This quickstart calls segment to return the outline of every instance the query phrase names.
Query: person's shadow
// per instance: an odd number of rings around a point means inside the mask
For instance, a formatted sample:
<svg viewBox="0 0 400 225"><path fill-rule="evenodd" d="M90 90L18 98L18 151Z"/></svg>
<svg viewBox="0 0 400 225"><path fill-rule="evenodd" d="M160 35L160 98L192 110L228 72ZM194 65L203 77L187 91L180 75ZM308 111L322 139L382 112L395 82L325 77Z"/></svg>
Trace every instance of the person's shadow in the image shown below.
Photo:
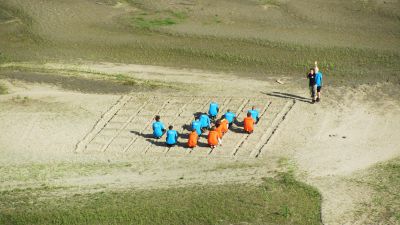
<svg viewBox="0 0 400 225"><path fill-rule="evenodd" d="M267 92L260 92L263 94L270 96L294 100L308 103L312 103L312 101L311 99L296 95L287 93L277 92L265 93Z"/></svg>

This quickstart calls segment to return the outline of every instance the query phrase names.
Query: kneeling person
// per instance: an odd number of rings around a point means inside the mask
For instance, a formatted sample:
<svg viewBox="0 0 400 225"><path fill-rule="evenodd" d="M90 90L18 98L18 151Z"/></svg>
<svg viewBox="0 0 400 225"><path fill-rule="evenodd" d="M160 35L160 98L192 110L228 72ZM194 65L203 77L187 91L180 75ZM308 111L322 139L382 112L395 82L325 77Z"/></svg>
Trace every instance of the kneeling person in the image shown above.
<svg viewBox="0 0 400 225"><path fill-rule="evenodd" d="M162 137L165 134L166 130L164 125L160 120L160 116L158 115L155 116L155 121L152 125L153 130L153 134L154 138L158 139Z"/></svg>
<svg viewBox="0 0 400 225"><path fill-rule="evenodd" d="M168 147L172 147L177 144L178 138L178 134L176 130L173 130L173 126L171 125L170 124L169 129L167 132L166 140L166 144Z"/></svg>
<svg viewBox="0 0 400 225"><path fill-rule="evenodd" d="M213 126L210 131L208 135L208 144L212 149L216 147L219 144L221 144L221 139L220 135L216 130L215 126Z"/></svg>
<svg viewBox="0 0 400 225"><path fill-rule="evenodd" d="M218 115L219 109L218 103L214 102L211 102L209 108L209 112L208 110L209 115L212 120L215 120L216 116Z"/></svg>
<svg viewBox="0 0 400 225"><path fill-rule="evenodd" d="M189 135L188 143L187 143L189 148L193 148L197 147L197 144L199 136L197 132L195 131L197 130L193 130Z"/></svg>
<svg viewBox="0 0 400 225"><path fill-rule="evenodd" d="M256 123L260 122L259 121L259 112L255 107L254 105L251 110L247 111L252 114L251 115L251 116L255 122Z"/></svg>
<svg viewBox="0 0 400 225"><path fill-rule="evenodd" d="M251 134L254 130L254 126L255 122L250 112L249 113L248 111L247 116L244 120L244 131L249 134Z"/></svg>
<svg viewBox="0 0 400 225"><path fill-rule="evenodd" d="M209 116L207 114L203 113L204 114L201 114L199 118L201 125L201 129L204 130L209 129L210 127L211 122Z"/></svg>

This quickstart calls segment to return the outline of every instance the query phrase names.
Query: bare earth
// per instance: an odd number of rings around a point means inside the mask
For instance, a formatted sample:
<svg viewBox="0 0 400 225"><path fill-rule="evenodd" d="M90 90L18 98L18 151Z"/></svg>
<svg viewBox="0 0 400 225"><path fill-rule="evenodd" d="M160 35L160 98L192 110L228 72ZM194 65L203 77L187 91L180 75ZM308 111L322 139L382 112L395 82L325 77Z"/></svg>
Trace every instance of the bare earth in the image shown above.
<svg viewBox="0 0 400 225"><path fill-rule="evenodd" d="M112 74L124 73L135 77L178 83L183 89L167 93L163 91L135 93L123 95L99 94L89 94L65 90L52 86L14 81L6 81L10 94L0 96L0 168L8 168L0 171L4 181L0 182L0 190L39 186L43 184L69 188L56 195L67 195L78 192L90 192L113 188L151 188L201 184L216 184L230 182L260 182L262 177L271 176L277 171L289 166L295 166L298 178L318 188L323 196L322 216L324 224L364 223L354 220L353 212L358 202L368 199L368 188L354 185L347 180L377 163L400 156L400 110L398 98L385 94L391 84L382 84L352 88L325 86L322 102L315 105L309 104L306 82L303 78L280 77L281 85L273 79L261 81L208 72L149 66L103 63L79 65L44 64L44 68L61 69L72 68ZM181 146L167 148L149 138L151 118L156 114L160 114L166 124L172 124L183 134L187 134L185 127L191 120L193 113L206 110L210 100L219 101L223 111L229 108L242 118L249 107L255 105L262 111L262 118L253 135L231 131L224 137L223 146L211 151L204 145L205 137L200 138L201 146L192 151ZM34 173L20 168L31 165L68 165L61 170L50 166L41 171L41 175L25 179L24 174ZM79 168L79 165L102 163L111 165L89 168Z"/></svg>

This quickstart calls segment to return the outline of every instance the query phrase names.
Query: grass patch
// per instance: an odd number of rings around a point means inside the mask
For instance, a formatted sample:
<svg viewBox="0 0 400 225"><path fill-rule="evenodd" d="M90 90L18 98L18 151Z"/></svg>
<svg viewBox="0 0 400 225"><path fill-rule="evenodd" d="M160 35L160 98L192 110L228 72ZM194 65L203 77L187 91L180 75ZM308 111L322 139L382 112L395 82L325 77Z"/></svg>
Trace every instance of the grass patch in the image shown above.
<svg viewBox="0 0 400 225"><path fill-rule="evenodd" d="M157 28L157 27L173 25L177 23L174 19L170 18L156 19L146 19L142 17L135 17L134 20L135 27L142 29L146 29Z"/></svg>
<svg viewBox="0 0 400 225"><path fill-rule="evenodd" d="M0 83L0 95L7 94L8 93L8 89L6 85L1 82Z"/></svg>
<svg viewBox="0 0 400 225"><path fill-rule="evenodd" d="M277 0L259 0L260 3L264 5L268 5L279 6L282 4Z"/></svg>
<svg viewBox="0 0 400 225"><path fill-rule="evenodd" d="M45 183L50 180L58 179L68 177L76 177L95 175L102 175L111 173L116 171L120 171L137 172L143 170L145 165L138 163L133 164L128 162L106 163L97 162L99 163L65 163L43 164L29 164L14 166L0 166L0 174L3 182L33 182ZM18 97L19 101L24 101L24 98Z"/></svg>
<svg viewBox="0 0 400 225"><path fill-rule="evenodd" d="M74 66L65 67L46 67L45 65L24 63L8 63L0 65L0 70L6 78L21 80L29 82L53 84L69 90L77 90L82 92L97 93L120 93L161 89L177 90L181 89L175 81L174 85L165 82L140 79L135 78L127 74L120 74L104 73L92 70L79 68Z"/></svg>
<svg viewBox="0 0 400 225"><path fill-rule="evenodd" d="M177 24L182 22L186 19L188 18L188 14L186 12L182 11L176 11L169 10L165 11L147 12L146 11L139 14L139 16L134 16L133 21L134 27L140 29L149 30L165 26L169 26Z"/></svg>
<svg viewBox="0 0 400 225"><path fill-rule="evenodd" d="M120 192L103 192L91 194L76 195L68 197L41 198L41 194L34 194L35 190L12 192L1 192L0 197L0 224L24 224L138 224L161 224L165 225L170 224L237 224L241 223L260 224L321 224L320 215L320 194L312 188L293 179L291 175L282 175L276 178L267 178L260 186L253 186L241 184L235 184L212 186L198 186L152 190L144 190ZM48 189L41 191L46 194Z"/></svg>
<svg viewBox="0 0 400 225"><path fill-rule="evenodd" d="M400 158L398 158L385 163L380 164L372 169L372 176L358 180L356 182L367 185L373 189L372 199L371 202L365 203L357 210L360 214L366 216L370 224L400 224L400 192L399 194L400 186Z"/></svg>

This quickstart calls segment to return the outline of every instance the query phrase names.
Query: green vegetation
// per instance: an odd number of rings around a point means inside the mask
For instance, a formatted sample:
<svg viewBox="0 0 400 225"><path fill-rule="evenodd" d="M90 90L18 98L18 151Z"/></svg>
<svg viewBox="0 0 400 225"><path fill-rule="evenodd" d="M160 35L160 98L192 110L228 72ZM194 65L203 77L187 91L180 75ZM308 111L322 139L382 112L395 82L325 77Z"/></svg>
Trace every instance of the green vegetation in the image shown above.
<svg viewBox="0 0 400 225"><path fill-rule="evenodd" d="M260 3L263 4L271 5L275 6L279 6L282 4L277 0L259 0Z"/></svg>
<svg viewBox="0 0 400 225"><path fill-rule="evenodd" d="M164 189L113 192L109 191L90 194L76 194L71 197L54 197L47 196L51 188L46 186L37 189L4 191L0 195L0 224L11 224L15 225L22 224L98 224L183 224L236 224L240 223L263 224L321 224L320 215L320 194L309 186L295 181L290 174L282 174L276 178L267 178L260 186L255 186L235 184L212 186L198 186Z"/></svg>
<svg viewBox="0 0 400 225"><path fill-rule="evenodd" d="M136 28L148 30L160 27L174 25L184 21L188 16L187 13L178 11L180 12L171 11L169 10L170 11L149 13L146 12L140 13L140 15L133 18L134 26Z"/></svg>
<svg viewBox="0 0 400 225"><path fill-rule="evenodd" d="M0 95L5 94L9 93L8 92L8 90L5 84L3 84L0 80Z"/></svg>
<svg viewBox="0 0 400 225"><path fill-rule="evenodd" d="M372 176L356 180L357 183L365 185L373 189L372 200L364 204L357 210L359 215L366 215L371 224L400 224L400 192L399 194L400 186L400 158L398 158L381 164L372 169Z"/></svg>
<svg viewBox="0 0 400 225"><path fill-rule="evenodd" d="M121 93L137 91L143 91L167 88L177 90L182 88L175 83L174 85L164 82L152 80L144 80L135 78L127 74L117 74L105 73L84 69L78 67L48 68L45 65L24 63L23 64L15 63L8 63L0 66L0 75L12 79L18 79L35 83L47 83L59 86L62 88L70 90L78 90L83 92L96 93Z"/></svg>
<svg viewBox="0 0 400 225"><path fill-rule="evenodd" d="M66 177L100 175L111 173L115 171L121 171L138 172L143 170L143 163L136 163L134 164L125 162L111 163L105 163L99 162L97 163L71 163L37 164L26 164L17 166L7 167L0 167L0 174L3 182L17 182L15 181L25 182L34 181L40 183L45 183L49 180L59 179ZM18 96L13 99L20 101L27 101L27 99Z"/></svg>
<svg viewBox="0 0 400 225"><path fill-rule="evenodd" d="M217 5L211 11L212 3L206 6L198 5L186 6L176 2L164 8L165 2L154 3L139 0L128 2L136 9L120 18L97 26L91 24L67 27L65 32L77 34L72 37L60 40L59 36L53 37L56 32L49 30L42 34L35 30L35 23L46 23L47 21L40 17L30 18L34 13L29 14L15 6L10 7L11 3L0 6L3 17L19 18L20 23L4 26L0 33L0 39L8 44L0 46L1 56L7 56L7 61L53 62L58 61L75 63L78 58L90 61L104 61L122 63L132 63L203 69L229 72L261 79L265 77L285 74L295 76L303 76L308 67L313 65L314 60L318 60L328 84L359 84L385 81L399 83L400 55L393 40L378 42L387 44L386 48L377 48L376 44L361 46L356 42L352 45L337 45L329 40L316 41L303 37L304 33L276 38L264 38L262 33L252 36L243 36L238 15L227 13L232 7ZM269 19L267 13L264 19L253 18L247 13L251 18L243 23L248 27L255 29L255 33L269 31L263 24L274 20L279 25L271 30L287 26L286 22L295 20L299 27L294 30L306 30L315 24L320 28L321 33L312 37L320 38L327 33L340 37L345 37L350 34L363 40L368 36L354 28L352 24L345 24L336 30L328 29L331 25L305 18L299 13L291 11L281 11L299 7L285 7L277 8L288 18ZM392 25L399 22L397 17L386 27L372 22L390 18L378 10L367 17L360 12L356 15L370 20L368 27L384 29L381 34L387 34L388 39L398 34L398 29L393 29ZM338 15L355 6L350 1L342 8L338 8ZM213 21L203 26L218 32L203 32L201 23ZM273 0L262 0L263 3L275 5L281 2ZM260 8L260 1L254 1L248 5ZM310 42L292 41L291 37L308 40ZM174 24L180 24L179 31L174 30ZM58 27L55 24L49 24L46 28ZM128 80L128 86L136 83ZM197 26L186 25L186 21ZM377 43L373 39L367 43ZM330 1L323 4L335 4ZM203 12L199 16L194 12ZM380 33L373 31L371 35ZM102 39L100 34L108 38ZM79 28L88 30L73 30ZM62 18L68 20L72 18Z"/></svg>

